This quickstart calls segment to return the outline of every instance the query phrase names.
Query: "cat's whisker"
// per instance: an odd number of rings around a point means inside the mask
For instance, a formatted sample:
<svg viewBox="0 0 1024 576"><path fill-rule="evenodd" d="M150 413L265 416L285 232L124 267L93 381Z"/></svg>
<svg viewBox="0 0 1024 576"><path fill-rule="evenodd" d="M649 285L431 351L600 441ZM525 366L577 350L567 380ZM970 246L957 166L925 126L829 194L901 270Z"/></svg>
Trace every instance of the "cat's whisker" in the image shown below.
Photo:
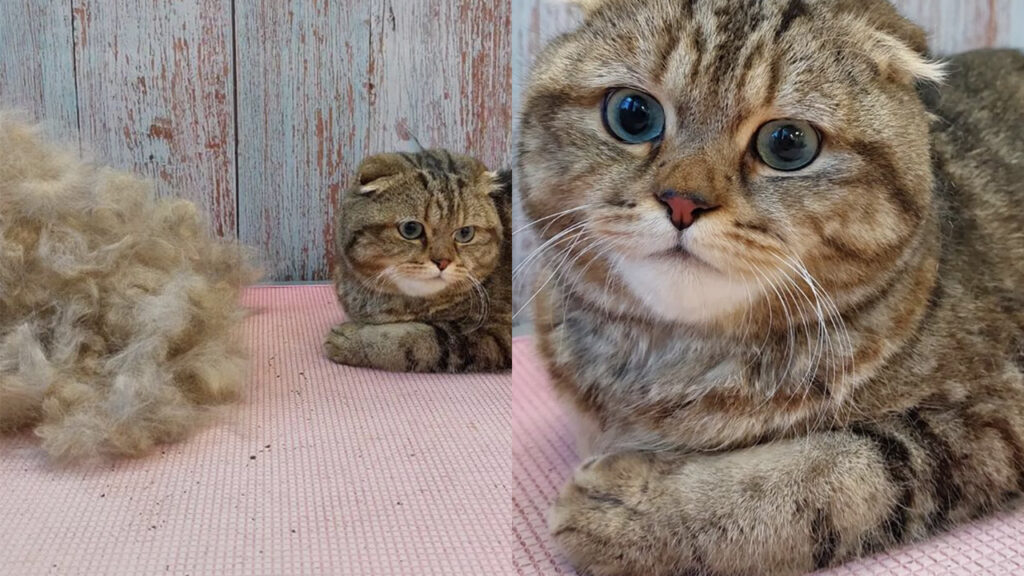
<svg viewBox="0 0 1024 576"><path fill-rule="evenodd" d="M822 357L826 352L825 348L826 344L822 334L825 329L823 313L820 306L820 302L815 294L816 301L812 302L804 290L799 287L790 275L784 273L783 277L788 285L792 286L793 288L811 308L815 314L818 333L812 348L811 341L811 334L803 322L800 323L807 335L808 347L812 355L808 360L808 367L798 386L804 388L804 399L810 388L809 384L813 382L814 375L817 371ZM787 261L775 254L771 254L785 266L792 269L792 267ZM794 306L797 307L799 300L794 300Z"/></svg>
<svg viewBox="0 0 1024 576"><path fill-rule="evenodd" d="M616 248L613 241L602 239L598 239L595 243L588 248L592 253L596 248L597 252L590 257L590 261L583 269L578 272L577 278L577 283L583 279L587 271L598 261L602 259L607 254ZM608 278L612 277L612 274L606 274L605 289L607 293L607 286Z"/></svg>
<svg viewBox="0 0 1024 576"><path fill-rule="evenodd" d="M535 226L547 221L551 221L541 233L546 232L554 222L563 217L574 213L594 207L592 204L587 204L559 212L530 222L513 231L511 235L516 236Z"/></svg>
<svg viewBox="0 0 1024 576"><path fill-rule="evenodd" d="M567 286L563 283L561 291L563 296L562 308L563 312L563 322L569 309L569 299L572 293L583 281L586 273L593 264L606 253L614 248L614 246L608 246L609 242L600 238L585 247L583 251L574 259L574 263L588 254L592 254L590 257L590 262L580 270L577 270ZM588 241L594 240L593 236L588 236L584 239ZM563 280L569 277L563 274Z"/></svg>
<svg viewBox="0 0 1024 576"><path fill-rule="evenodd" d="M513 318L517 318L536 298L548 285L551 281L558 273L561 268L565 265L566 261L572 250L580 240L582 234L577 234L571 245L566 249L559 253L559 255L565 254L559 264L545 281L533 294L527 301L513 316Z"/></svg>
<svg viewBox="0 0 1024 576"><path fill-rule="evenodd" d="M518 265L513 270L513 280L517 279L527 268L531 264L540 257L543 253L552 248L566 239L571 237L570 235L583 229L588 223L588 221L584 221L575 224L558 233L535 249Z"/></svg>
<svg viewBox="0 0 1024 576"><path fill-rule="evenodd" d="M766 273L758 267L758 269L764 275L770 289L775 293L782 308L787 335L786 358L786 369L776 376L778 381L774 383L774 387L768 396L770 397L775 395L782 384L785 377L792 372L792 366L794 361L796 344L796 338L793 328L793 321L789 306L776 283L772 278L772 275ZM770 335L771 326L769 326L769 333Z"/></svg>
<svg viewBox="0 0 1024 576"><path fill-rule="evenodd" d="M475 292L479 299L481 311L479 320L475 326L469 332L473 332L477 330L485 324L490 313L490 300L488 295L481 282L470 272L466 269L465 274L465 279L469 280Z"/></svg>
<svg viewBox="0 0 1024 576"><path fill-rule="evenodd" d="M845 357L850 356L852 359L852 342L849 337L849 332L834 300L820 285L794 254L786 260L781 259L795 271L814 293L816 298L823 299L825 303L825 310L828 314L830 320L840 339L846 339L839 344L845 344L845 349L841 351L844 361L840 362L843 371L840 381L841 385L846 379L846 362ZM838 357L840 351L834 351Z"/></svg>

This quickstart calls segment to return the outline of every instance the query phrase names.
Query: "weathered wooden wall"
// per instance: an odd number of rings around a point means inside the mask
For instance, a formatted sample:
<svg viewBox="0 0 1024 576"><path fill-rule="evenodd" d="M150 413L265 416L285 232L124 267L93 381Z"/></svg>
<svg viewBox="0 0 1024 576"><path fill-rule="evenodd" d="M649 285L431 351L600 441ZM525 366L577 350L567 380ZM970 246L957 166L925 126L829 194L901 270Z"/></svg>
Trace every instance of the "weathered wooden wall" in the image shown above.
<svg viewBox="0 0 1024 576"><path fill-rule="evenodd" d="M509 3L462 0L404 0L392 2L316 2L286 3L279 0L261 0L237 4L239 145L240 230L242 240L260 247L277 279L292 280L326 277L325 250L333 233L333 207L361 158L366 154L402 148L413 135L426 147L435 146L467 151L495 167L506 163L511 117L511 70L509 58Z"/></svg>
<svg viewBox="0 0 1024 576"><path fill-rule="evenodd" d="M154 178L161 194L177 194L193 200L205 209L216 232L227 237L237 235L235 163L231 0L72 0L80 134L83 145L91 155Z"/></svg>
<svg viewBox="0 0 1024 576"><path fill-rule="evenodd" d="M575 13L559 0L0 0L0 106L20 108L45 121L50 130L103 160L153 176L160 194L180 194L200 202L218 231L258 246L271 280L309 280L326 278L334 205L359 159L366 154L403 147L412 134L426 145L447 146L479 155L494 167L509 162L513 148L513 119L519 112L518 95L533 57L548 39L576 24ZM903 11L931 31L936 52L945 53L985 46L1024 46L1024 0L896 0ZM517 255L525 255L532 244L527 233L517 237Z"/></svg>
<svg viewBox="0 0 1024 576"><path fill-rule="evenodd" d="M183 195L200 203L219 233L257 246L270 280L315 280L328 278L334 205L360 159L367 154L405 147L413 135L425 146L443 146L472 153L496 168L507 163L512 109L510 38L511 5L508 1L443 0L0 0L0 107L17 107L44 121L50 130L100 159L154 177L158 193Z"/></svg>
<svg viewBox="0 0 1024 576"><path fill-rule="evenodd" d="M930 33L932 49L939 54L948 54L977 48L998 46L1024 48L1024 0L894 0L895 4L910 18L922 25ZM521 86L528 75L532 59L549 39L574 27L578 22L577 12L562 0L512 0L514 6L512 26L513 44L513 74L516 86ZM527 229L517 235L515 253L517 261L522 261L537 245ZM516 299L524 303L529 297L533 283L528 271L516 281ZM517 227L525 226L521 217Z"/></svg>
<svg viewBox="0 0 1024 576"><path fill-rule="evenodd" d="M53 135L65 138L77 144L78 138L78 116L75 84L72 12L69 4L40 0L0 0L0 104L26 111L32 116L47 119L49 132Z"/></svg>

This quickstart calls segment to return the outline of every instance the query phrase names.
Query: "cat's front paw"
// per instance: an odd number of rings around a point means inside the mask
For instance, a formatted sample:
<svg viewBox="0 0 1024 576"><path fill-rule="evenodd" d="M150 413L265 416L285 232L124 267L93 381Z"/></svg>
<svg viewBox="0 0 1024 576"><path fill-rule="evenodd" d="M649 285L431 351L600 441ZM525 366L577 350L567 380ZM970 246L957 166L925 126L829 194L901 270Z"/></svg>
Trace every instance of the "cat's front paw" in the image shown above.
<svg viewBox="0 0 1024 576"><path fill-rule="evenodd" d="M659 521L660 517L671 512L671 499L666 497L666 476L672 465L651 454L636 452L625 452L592 458L578 467L555 504L550 521L553 536L576 568L589 576L674 576L699 567L679 559L687 557L687 535L667 531L666 526L682 524Z"/></svg>
<svg viewBox="0 0 1024 576"><path fill-rule="evenodd" d="M324 353L332 362L352 366L360 366L365 364L365 351L361 340L358 336L359 325L351 322L347 322L334 326L328 334L324 343Z"/></svg>

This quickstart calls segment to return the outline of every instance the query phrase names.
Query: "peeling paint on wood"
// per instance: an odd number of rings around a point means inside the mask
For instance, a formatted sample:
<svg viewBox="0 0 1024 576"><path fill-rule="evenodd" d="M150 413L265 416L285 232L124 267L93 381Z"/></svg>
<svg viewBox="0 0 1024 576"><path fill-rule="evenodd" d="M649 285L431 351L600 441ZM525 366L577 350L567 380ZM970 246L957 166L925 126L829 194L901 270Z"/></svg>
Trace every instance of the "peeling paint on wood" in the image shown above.
<svg viewBox="0 0 1024 576"><path fill-rule="evenodd" d="M1020 0L894 0L896 4L905 15L919 24L929 32L931 47L936 54L944 55L986 47L1009 47L1024 48L1024 3Z"/></svg>
<svg viewBox="0 0 1024 576"><path fill-rule="evenodd" d="M43 121L49 133L77 145L78 141L78 119L75 88L70 6L65 2L26 0L0 0L0 108L21 110L31 118Z"/></svg>
<svg viewBox="0 0 1024 576"><path fill-rule="evenodd" d="M215 231L222 236L236 236L236 216L232 30L231 0L72 0L82 145L103 160L153 178L159 195L178 195L193 200L205 210Z"/></svg>
<svg viewBox="0 0 1024 576"><path fill-rule="evenodd" d="M494 168L507 163L509 126L511 122L511 69L509 59L509 4L458 0L426 0L282 3L275 0L263 0L237 5L240 217L242 240L258 246L270 275L279 280L322 279L328 277L335 205L362 157L369 154L407 148L412 135L426 147L446 147L476 155Z"/></svg>
<svg viewBox="0 0 1024 576"><path fill-rule="evenodd" d="M0 106L21 108L45 122L53 134L78 141L101 159L155 177L159 194L180 194L199 202L219 232L258 245L271 280L321 280L327 276L334 207L358 161L366 154L405 147L413 136L428 146L445 146L474 153L495 167L508 164L515 147L509 131L520 106L519 93L533 58L550 38L575 25L578 16L560 0L517 0L494 2L471 0L234 0L0 0ZM941 55L986 46L1024 47L1024 2L1017 0L895 0L903 11L930 31L934 50ZM527 233L515 240L520 259L533 245ZM233 78L239 77L237 109Z"/></svg>

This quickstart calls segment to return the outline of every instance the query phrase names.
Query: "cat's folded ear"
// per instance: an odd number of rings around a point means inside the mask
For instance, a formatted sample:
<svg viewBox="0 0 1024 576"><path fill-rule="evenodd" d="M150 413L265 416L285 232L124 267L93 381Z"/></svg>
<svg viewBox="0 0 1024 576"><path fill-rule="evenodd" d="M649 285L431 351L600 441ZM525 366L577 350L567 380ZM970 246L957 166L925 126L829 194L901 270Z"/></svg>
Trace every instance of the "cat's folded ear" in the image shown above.
<svg viewBox="0 0 1024 576"><path fill-rule="evenodd" d="M511 200L512 194L512 174L511 170L504 170L496 172L485 172L486 177L491 181L492 185L490 189L490 196L497 199L507 199Z"/></svg>
<svg viewBox="0 0 1024 576"><path fill-rule="evenodd" d="M888 0L835 0L840 12L852 16L850 23L853 28L853 36L864 49L875 58L881 70L901 82L908 84L919 82L941 83L945 77L945 70L942 63L930 58L926 32L913 22L902 16Z"/></svg>
<svg viewBox="0 0 1024 576"><path fill-rule="evenodd" d="M410 168L410 163L406 158L399 154L388 153L371 156L363 160L357 171L357 183L359 194L370 194L379 190L387 179L407 172Z"/></svg>

